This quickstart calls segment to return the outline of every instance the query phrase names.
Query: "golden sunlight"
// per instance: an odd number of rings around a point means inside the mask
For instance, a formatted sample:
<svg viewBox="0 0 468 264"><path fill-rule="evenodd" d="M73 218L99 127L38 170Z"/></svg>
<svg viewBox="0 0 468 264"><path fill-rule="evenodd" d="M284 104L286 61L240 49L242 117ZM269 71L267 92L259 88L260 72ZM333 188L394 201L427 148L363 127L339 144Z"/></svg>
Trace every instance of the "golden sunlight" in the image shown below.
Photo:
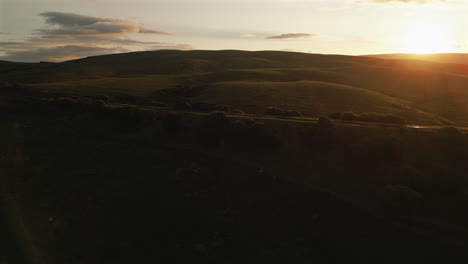
<svg viewBox="0 0 468 264"><path fill-rule="evenodd" d="M453 30L449 24L442 21L437 21L427 18L419 18L408 21L404 26L402 35L398 38L397 42L400 50L405 53L415 53L419 54L434 53L439 53L456 52L456 41L454 37Z"/></svg>

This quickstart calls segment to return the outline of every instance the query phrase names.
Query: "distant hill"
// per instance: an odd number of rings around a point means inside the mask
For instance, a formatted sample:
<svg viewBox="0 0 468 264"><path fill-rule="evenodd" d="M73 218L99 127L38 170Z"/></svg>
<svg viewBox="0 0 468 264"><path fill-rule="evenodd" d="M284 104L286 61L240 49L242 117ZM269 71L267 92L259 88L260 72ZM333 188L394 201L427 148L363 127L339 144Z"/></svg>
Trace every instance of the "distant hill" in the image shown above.
<svg viewBox="0 0 468 264"><path fill-rule="evenodd" d="M370 55L366 55L366 57L369 57L385 59L395 59L418 60L422 60L435 62L439 63L456 64L468 64L468 54L464 53L451 53L429 54L409 54L401 53L399 54L388 54Z"/></svg>
<svg viewBox="0 0 468 264"><path fill-rule="evenodd" d="M0 81L16 81L34 87L52 92L78 94L132 95L149 97L155 100L164 100L157 96L161 90L189 99L195 102L206 102L224 104L252 113L262 113L265 107L272 106L299 111L308 116L324 115L334 111L377 112L399 115L411 122L435 124L448 119L460 124L468 124L468 65L439 63L421 60L403 59L382 59L369 56L349 56L312 54L272 51L262 51L256 52L229 50L221 51L185 51L164 50L158 51L105 55L58 63L40 63L32 64L0 62ZM196 92L181 94L177 94L181 90L189 89L197 86ZM454 57L458 54L446 54Z"/></svg>

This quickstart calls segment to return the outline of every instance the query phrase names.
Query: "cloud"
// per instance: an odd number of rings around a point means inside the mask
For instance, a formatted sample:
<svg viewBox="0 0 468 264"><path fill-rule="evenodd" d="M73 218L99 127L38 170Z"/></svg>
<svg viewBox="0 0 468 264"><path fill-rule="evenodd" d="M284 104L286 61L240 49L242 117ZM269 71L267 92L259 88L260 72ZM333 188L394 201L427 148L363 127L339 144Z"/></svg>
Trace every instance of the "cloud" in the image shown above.
<svg viewBox="0 0 468 264"><path fill-rule="evenodd" d="M367 2L376 3L395 3L414 4L419 4L421 5L435 3L454 2L450 0L370 0Z"/></svg>
<svg viewBox="0 0 468 264"><path fill-rule="evenodd" d="M288 34L283 34L279 35L266 37L266 39L307 39L318 36L316 34L300 33L286 33Z"/></svg>
<svg viewBox="0 0 468 264"><path fill-rule="evenodd" d="M152 41L142 41L129 38L127 34L137 33L144 34L159 34L170 35L170 34L151 29L145 26L141 26L126 20L110 18L94 17L71 13L51 12L44 12L39 15L44 17L46 24L51 27L38 29L34 35L24 41L8 41L0 42L0 59L5 60L30 62L39 61L61 61L85 57L119 52L142 51L162 49L171 49L188 50L193 48L189 45L185 44L171 43Z"/></svg>
<svg viewBox="0 0 468 264"><path fill-rule="evenodd" d="M243 33L239 36L242 38L254 38L258 36L256 34L248 33Z"/></svg>
<svg viewBox="0 0 468 264"><path fill-rule="evenodd" d="M39 30L42 34L51 35L118 35L134 33L157 34L163 34L168 35L170 34L160 31L146 28L138 25L127 20L109 18L86 16L72 13L52 12L42 12L40 15L46 18L45 23L56 27L51 29L43 29Z"/></svg>

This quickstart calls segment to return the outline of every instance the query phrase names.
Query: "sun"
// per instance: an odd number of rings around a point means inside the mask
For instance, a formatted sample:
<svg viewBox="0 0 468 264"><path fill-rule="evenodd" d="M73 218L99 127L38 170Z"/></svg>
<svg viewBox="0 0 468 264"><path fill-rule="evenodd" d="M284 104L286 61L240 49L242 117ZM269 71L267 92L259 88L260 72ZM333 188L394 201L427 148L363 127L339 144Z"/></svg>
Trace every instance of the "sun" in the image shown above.
<svg viewBox="0 0 468 264"><path fill-rule="evenodd" d="M397 41L400 50L405 53L427 54L428 53L447 53L456 51L456 42L454 39L452 27L449 24L442 21L438 21L428 18L416 18L409 21L403 25L402 32L403 32Z"/></svg>

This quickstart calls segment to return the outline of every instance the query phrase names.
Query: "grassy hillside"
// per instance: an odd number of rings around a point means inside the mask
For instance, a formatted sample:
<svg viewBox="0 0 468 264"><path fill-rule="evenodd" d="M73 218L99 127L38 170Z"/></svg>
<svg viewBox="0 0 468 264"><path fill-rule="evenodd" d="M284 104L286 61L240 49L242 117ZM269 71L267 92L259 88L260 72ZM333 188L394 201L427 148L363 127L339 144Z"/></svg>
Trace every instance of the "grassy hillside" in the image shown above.
<svg viewBox="0 0 468 264"><path fill-rule="evenodd" d="M287 107L291 110L300 111L307 115L327 114L327 111L350 111L391 113L401 115L410 122L419 122L438 123L436 116L448 119L460 124L468 124L468 68L452 64L441 64L433 62L417 60L391 60L368 57L312 54L269 51L253 52L228 50L224 51L166 51L160 51L105 55L60 63L18 64L4 63L0 65L0 81L16 81L33 87L51 92L91 95L120 95L151 96L161 90L180 97L179 100L205 101L209 103L224 103L241 110L259 112L262 107ZM191 89L196 86L196 92L180 93ZM285 100L278 100L274 97L281 97ZM345 91L339 87L346 87Z"/></svg>
<svg viewBox="0 0 468 264"><path fill-rule="evenodd" d="M460 259L466 259L468 250L467 176L468 137L452 127L434 130L332 123L256 117L229 116L219 112L207 114L96 104L85 98L66 105L64 98L44 103L44 99L28 100L26 94L19 94L16 103L4 105L0 122L0 170L0 220L0 245L9 250L0 251L0 259L7 263L46 263L51 264L74 263L145 263L149 261L164 263L347 263L455 263ZM297 94L313 90L313 97L334 89L352 98L356 88L341 85L323 84L308 81L280 88L295 90ZM384 104L393 100L363 89L365 96ZM235 87L247 87L261 95L261 88L252 87L251 82L240 82ZM214 89L229 88L230 83L217 83ZM283 83L265 83L265 88ZM204 93L216 92L208 87Z"/></svg>
<svg viewBox="0 0 468 264"><path fill-rule="evenodd" d="M429 54L407 54L402 53L398 54L387 54L367 55L367 57L371 57L385 59L421 60L436 62L440 63L455 64L468 64L468 54L460 53L451 53Z"/></svg>
<svg viewBox="0 0 468 264"><path fill-rule="evenodd" d="M33 84L33 87L50 92L80 95L78 94L96 95L104 94L111 95L124 95L147 96L158 90L173 86L175 83L173 76L157 75L145 75L141 76L130 76L108 77L89 79L82 79L75 81L69 81Z"/></svg>
<svg viewBox="0 0 468 264"><path fill-rule="evenodd" d="M245 82L224 82L214 83L204 90L202 94L193 98L194 102L211 102L223 105L233 105L252 113L262 113L268 106L275 106L286 109L293 109L307 116L315 116L326 115L329 113L342 111L345 109L356 112L375 112L407 117L412 120L419 119L419 122L426 123L438 123L438 118L432 115L411 109L410 105L403 101L371 91L355 87L330 83L314 81L284 82ZM245 100L247 94L250 100Z"/></svg>

